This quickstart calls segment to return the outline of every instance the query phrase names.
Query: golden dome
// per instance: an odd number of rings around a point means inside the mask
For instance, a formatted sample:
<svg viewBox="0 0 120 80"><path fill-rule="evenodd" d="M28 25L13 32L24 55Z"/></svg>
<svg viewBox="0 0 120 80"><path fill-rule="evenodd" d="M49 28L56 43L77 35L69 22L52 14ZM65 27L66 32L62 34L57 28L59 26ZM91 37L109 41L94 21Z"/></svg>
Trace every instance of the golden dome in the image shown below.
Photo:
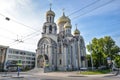
<svg viewBox="0 0 120 80"><path fill-rule="evenodd" d="M46 12L46 16L51 15L55 16L55 14L50 8L50 10Z"/></svg>
<svg viewBox="0 0 120 80"><path fill-rule="evenodd" d="M63 23L69 22L70 23L71 22L69 18L65 16L64 12L63 14L64 15L60 17L57 22L59 24L65 22Z"/></svg>
<svg viewBox="0 0 120 80"><path fill-rule="evenodd" d="M66 22L64 26L64 28L71 28L73 26L69 23L71 22Z"/></svg>
<svg viewBox="0 0 120 80"><path fill-rule="evenodd" d="M80 34L80 32L76 27L76 31L75 29L74 34Z"/></svg>

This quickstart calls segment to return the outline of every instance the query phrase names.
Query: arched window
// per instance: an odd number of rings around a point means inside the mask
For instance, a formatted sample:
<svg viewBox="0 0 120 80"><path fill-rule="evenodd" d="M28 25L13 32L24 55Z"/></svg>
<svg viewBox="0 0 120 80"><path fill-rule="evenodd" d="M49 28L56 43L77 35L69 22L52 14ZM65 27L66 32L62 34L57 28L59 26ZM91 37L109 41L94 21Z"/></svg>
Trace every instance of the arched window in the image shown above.
<svg viewBox="0 0 120 80"><path fill-rule="evenodd" d="M50 15L50 17L50 23L52 20Z"/></svg>
<svg viewBox="0 0 120 80"><path fill-rule="evenodd" d="M50 24L49 29L49 33L52 33L52 26Z"/></svg>
<svg viewBox="0 0 120 80"><path fill-rule="evenodd" d="M44 55L45 53L45 43L44 45Z"/></svg>
<svg viewBox="0 0 120 80"><path fill-rule="evenodd" d="M60 66L62 63L61 58L59 61Z"/></svg>

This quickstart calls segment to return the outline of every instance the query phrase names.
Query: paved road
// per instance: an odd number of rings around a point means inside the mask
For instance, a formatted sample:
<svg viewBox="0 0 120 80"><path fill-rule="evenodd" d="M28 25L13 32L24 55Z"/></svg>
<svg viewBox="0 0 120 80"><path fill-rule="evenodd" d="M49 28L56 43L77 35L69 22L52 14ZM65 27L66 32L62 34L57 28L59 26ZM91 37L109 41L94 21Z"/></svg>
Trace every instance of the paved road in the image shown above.
<svg viewBox="0 0 120 80"><path fill-rule="evenodd" d="M15 73L9 73L8 77L3 77L4 74L0 74L0 80L120 80L120 75L116 76L110 75L102 75L90 76L76 75L78 76L74 75L70 75L72 74L68 75L66 75L70 73L54 73L50 74L52 73L42 75L44 74L40 73L42 74L39 73L37 76L36 74L34 75L35 74L21 73L20 77L21 75L21 78L17 78L17 74Z"/></svg>

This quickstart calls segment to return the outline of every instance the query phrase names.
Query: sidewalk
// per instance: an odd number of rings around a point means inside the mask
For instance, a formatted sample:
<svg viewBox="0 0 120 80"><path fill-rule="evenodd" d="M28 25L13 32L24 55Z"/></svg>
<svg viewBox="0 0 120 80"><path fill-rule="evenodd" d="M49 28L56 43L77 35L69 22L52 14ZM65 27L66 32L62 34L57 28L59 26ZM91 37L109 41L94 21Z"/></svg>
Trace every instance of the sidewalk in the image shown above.
<svg viewBox="0 0 120 80"><path fill-rule="evenodd" d="M74 72L55 72L41 73L33 73L33 75L42 75L51 76L64 77L100 77L111 76L115 76L112 74L106 74L92 75L86 75L78 74L78 71Z"/></svg>

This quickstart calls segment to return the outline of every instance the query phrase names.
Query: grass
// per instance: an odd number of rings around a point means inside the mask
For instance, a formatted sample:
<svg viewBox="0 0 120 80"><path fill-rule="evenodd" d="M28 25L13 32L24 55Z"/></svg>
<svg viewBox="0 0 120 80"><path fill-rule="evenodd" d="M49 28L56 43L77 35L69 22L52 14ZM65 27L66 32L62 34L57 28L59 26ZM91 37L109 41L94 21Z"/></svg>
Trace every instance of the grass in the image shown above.
<svg viewBox="0 0 120 80"><path fill-rule="evenodd" d="M106 74L110 72L110 70L96 70L94 71L82 71L78 73L80 74L89 75L102 74Z"/></svg>

